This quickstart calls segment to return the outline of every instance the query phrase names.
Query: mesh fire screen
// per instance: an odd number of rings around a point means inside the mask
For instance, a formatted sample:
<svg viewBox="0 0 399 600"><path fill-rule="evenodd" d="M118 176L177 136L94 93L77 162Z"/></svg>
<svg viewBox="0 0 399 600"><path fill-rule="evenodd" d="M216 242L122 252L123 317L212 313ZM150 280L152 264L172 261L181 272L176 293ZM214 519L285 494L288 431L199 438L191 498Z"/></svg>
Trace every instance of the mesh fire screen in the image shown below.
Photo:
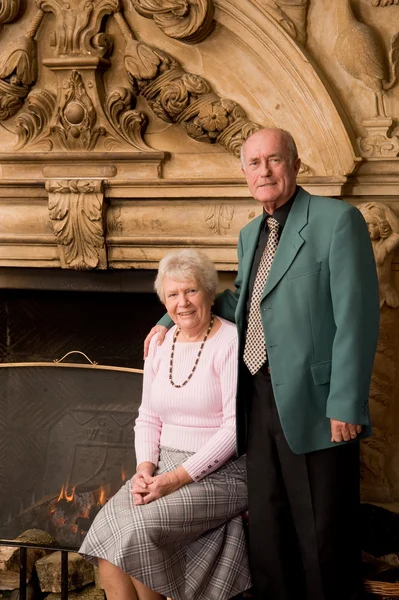
<svg viewBox="0 0 399 600"><path fill-rule="evenodd" d="M25 363L21 364L0 364L0 539L11 539L32 526L52 533L60 545L78 547L100 507L135 471L134 442L134 424L141 398L142 371L124 368L77 364L53 363Z"/></svg>

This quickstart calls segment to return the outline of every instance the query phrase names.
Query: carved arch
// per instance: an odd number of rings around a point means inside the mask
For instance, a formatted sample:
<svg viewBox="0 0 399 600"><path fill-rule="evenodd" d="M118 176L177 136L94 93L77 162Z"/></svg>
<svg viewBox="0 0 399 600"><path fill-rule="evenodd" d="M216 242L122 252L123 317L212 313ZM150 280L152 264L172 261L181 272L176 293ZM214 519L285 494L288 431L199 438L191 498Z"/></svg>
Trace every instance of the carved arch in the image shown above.
<svg viewBox="0 0 399 600"><path fill-rule="evenodd" d="M292 132L298 143L301 154L317 175L343 177L352 172L357 163L355 153L356 141L354 133L341 106L311 58L306 53L270 15L267 11L252 3L239 0L215 0L216 15L220 28L224 28L237 37L237 52L243 53L243 44L252 68L249 91L258 103L258 114L247 114L251 120L266 125L284 127ZM234 49L232 43L232 61Z"/></svg>

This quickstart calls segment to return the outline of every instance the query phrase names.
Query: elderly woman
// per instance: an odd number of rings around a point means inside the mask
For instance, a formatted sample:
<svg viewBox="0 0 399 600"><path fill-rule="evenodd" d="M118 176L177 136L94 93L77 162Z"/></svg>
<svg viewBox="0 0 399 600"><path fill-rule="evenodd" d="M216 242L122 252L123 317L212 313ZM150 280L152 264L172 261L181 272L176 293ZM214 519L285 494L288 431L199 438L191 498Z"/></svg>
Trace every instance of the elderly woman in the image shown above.
<svg viewBox="0 0 399 600"><path fill-rule="evenodd" d="M235 458L235 398L237 371L237 335L235 326L211 313L217 285L217 273L211 260L198 251L186 249L170 253L161 260L155 283L155 289L174 323L161 347L154 336L145 364L142 401L135 427L136 473L104 507L93 522L80 550L89 560L98 561L101 578L108 600L161 600L167 596L175 600L222 600L230 598L249 588L251 584L243 529L240 514L247 506L245 457Z"/></svg>

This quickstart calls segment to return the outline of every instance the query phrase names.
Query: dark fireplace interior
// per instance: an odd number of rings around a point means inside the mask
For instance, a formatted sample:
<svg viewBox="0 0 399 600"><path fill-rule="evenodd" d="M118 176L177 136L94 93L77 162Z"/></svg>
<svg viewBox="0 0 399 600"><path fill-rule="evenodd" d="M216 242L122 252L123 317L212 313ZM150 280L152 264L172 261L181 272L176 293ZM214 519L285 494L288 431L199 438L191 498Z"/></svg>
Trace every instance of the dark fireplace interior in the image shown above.
<svg viewBox="0 0 399 600"><path fill-rule="evenodd" d="M15 279L15 271L0 292L0 539L12 539L28 528L42 529L53 535L60 545L73 548L78 547L100 507L133 474L135 467L133 427L141 397L142 374L131 369L143 369L143 338L165 310L151 289L152 273L128 273L123 277L89 277L89 286L83 274L64 275L45 273L43 279L34 281L24 276ZM80 354L71 354L58 366L54 362L73 350L84 353L98 366L93 366ZM45 282L44 289L39 289L38 281Z"/></svg>

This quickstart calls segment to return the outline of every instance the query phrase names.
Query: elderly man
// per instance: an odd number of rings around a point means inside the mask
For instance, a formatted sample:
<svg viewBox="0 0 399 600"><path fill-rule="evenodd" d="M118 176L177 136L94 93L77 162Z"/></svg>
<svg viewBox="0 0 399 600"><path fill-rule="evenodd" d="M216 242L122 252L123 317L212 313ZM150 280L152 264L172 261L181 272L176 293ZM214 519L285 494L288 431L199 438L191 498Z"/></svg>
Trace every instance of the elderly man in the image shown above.
<svg viewBox="0 0 399 600"><path fill-rule="evenodd" d="M250 136L242 147L242 167L252 196L263 205L263 214L241 230L238 246L239 265L235 292L226 289L217 299L214 312L237 323L240 343L237 400L237 448L239 454L247 453L249 508L249 553L256 598L264 600L354 600L358 598L360 580L359 517L359 439L370 433L368 406L369 386L378 334L379 316L378 285L374 260L366 225L358 209L339 200L311 195L295 184L300 162L294 140L288 132L278 129L263 129Z"/></svg>

